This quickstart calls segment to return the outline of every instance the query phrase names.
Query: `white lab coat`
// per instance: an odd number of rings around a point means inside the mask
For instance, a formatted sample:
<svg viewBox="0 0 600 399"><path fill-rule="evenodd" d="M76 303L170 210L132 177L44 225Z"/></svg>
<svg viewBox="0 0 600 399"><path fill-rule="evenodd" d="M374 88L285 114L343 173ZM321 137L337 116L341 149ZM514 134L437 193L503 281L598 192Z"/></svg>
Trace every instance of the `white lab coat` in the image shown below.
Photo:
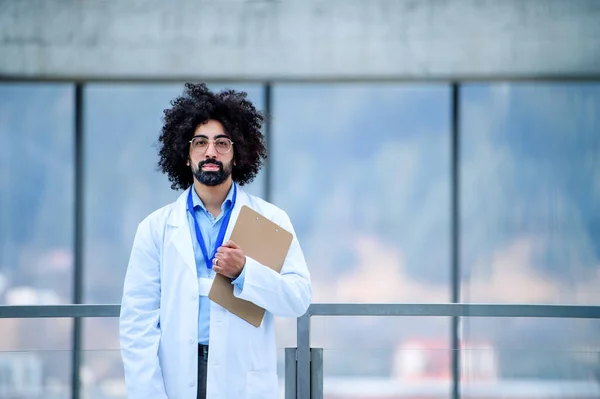
<svg viewBox="0 0 600 399"><path fill-rule="evenodd" d="M174 202L154 212L140 223L137 230L125 279L120 318L120 342L129 399L195 399L197 394L197 380L198 306L199 296L196 267L186 209L188 189ZM238 187L238 196L224 240L229 238L241 207L247 205L294 234L294 238L281 272L277 273L250 258L246 258L244 286L242 290L235 288L234 295L267 309L261 327L257 328L211 301L207 391L207 399L274 399L278 397L278 386L274 316L299 317L305 313L311 301L312 292L309 271L288 215L277 207L245 192Z"/></svg>

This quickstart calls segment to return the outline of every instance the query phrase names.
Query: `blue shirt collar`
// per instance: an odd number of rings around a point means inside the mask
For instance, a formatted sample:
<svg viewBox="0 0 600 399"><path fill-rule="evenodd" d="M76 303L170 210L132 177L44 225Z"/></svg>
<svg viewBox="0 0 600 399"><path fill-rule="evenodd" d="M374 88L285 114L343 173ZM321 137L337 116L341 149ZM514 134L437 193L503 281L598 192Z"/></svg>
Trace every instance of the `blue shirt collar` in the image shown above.
<svg viewBox="0 0 600 399"><path fill-rule="evenodd" d="M233 194L235 182L233 182L227 196L221 207L221 212L226 212L231 206L233 199ZM203 203L200 199L192 184L190 188L192 191L192 200L194 209L197 210L199 206L206 212L208 212Z"/></svg>

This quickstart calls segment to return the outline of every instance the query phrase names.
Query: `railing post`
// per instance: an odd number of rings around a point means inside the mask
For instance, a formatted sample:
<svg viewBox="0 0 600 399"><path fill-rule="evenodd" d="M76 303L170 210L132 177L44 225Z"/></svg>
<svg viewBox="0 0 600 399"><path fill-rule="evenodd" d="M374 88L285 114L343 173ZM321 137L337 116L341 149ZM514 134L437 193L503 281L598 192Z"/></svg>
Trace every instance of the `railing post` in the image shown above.
<svg viewBox="0 0 600 399"><path fill-rule="evenodd" d="M310 383L311 399L323 399L323 348L310 348L310 362L311 360L310 369Z"/></svg>
<svg viewBox="0 0 600 399"><path fill-rule="evenodd" d="M297 391L297 362L296 358L297 354L297 348L285 348L285 378L284 382L285 386L285 399L296 399Z"/></svg>
<svg viewBox="0 0 600 399"><path fill-rule="evenodd" d="M298 345L297 352L297 399L310 399L310 313L307 313L297 319L297 341Z"/></svg>

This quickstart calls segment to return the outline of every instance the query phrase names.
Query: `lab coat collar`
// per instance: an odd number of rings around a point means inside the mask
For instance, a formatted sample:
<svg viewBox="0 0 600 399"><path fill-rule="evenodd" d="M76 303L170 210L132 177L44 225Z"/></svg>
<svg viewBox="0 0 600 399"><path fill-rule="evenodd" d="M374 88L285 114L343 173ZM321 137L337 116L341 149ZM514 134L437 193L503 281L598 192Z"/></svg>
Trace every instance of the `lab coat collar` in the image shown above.
<svg viewBox="0 0 600 399"><path fill-rule="evenodd" d="M171 240L189 267L193 270L194 274L197 274L191 234L187 217L187 198L189 191L192 187L191 185L190 188L186 189L178 198L173 205L173 208L167 220L167 224L175 229L171 237ZM237 198L225 236L224 243L229 239L242 206L249 205L248 195L238 186Z"/></svg>

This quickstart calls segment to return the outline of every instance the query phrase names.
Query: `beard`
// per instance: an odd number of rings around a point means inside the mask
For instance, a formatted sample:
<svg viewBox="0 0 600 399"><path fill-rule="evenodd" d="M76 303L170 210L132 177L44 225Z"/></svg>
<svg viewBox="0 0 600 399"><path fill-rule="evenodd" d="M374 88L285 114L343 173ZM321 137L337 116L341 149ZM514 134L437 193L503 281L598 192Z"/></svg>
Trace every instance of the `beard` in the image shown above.
<svg viewBox="0 0 600 399"><path fill-rule="evenodd" d="M225 182L232 172L232 161L227 166L217 160L209 159L200 162L196 168L192 167L192 172L195 178L202 184L208 186L216 186ZM219 171L203 171L202 167L207 164L211 164L215 165L219 167Z"/></svg>

